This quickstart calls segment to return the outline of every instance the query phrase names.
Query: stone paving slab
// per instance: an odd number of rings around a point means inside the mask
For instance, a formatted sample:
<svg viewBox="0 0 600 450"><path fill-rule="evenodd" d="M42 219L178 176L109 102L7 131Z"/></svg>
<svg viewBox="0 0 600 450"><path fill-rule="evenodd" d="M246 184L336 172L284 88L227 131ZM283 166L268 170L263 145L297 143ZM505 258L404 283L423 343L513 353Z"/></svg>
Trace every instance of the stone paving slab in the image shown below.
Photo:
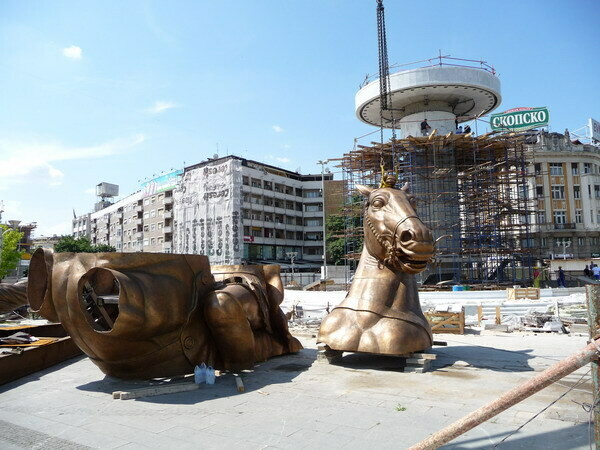
<svg viewBox="0 0 600 450"><path fill-rule="evenodd" d="M232 375L220 376L214 386L202 386L195 391L122 401L112 399L111 392L147 387L148 381L126 381L104 376L89 359L81 357L0 387L0 430L0 448L113 448L117 449L180 448L300 449L307 448L406 448L490 401L584 346L585 337L520 333L472 333L464 335L436 335L436 339L447 341L448 346L431 349L437 356L429 373L403 373L401 361L396 358L368 355L346 355L338 365L316 362L316 341L311 335L299 336L306 348L298 354L275 358L257 366L254 371L243 375L246 392L238 394ZM456 439L444 448L491 448L529 419L534 420L502 443L499 448L563 449L588 448L588 415L579 404L591 401L592 386L587 368L583 368ZM546 411L532 418L580 381L579 385ZM14 436L27 436L20 440Z"/></svg>

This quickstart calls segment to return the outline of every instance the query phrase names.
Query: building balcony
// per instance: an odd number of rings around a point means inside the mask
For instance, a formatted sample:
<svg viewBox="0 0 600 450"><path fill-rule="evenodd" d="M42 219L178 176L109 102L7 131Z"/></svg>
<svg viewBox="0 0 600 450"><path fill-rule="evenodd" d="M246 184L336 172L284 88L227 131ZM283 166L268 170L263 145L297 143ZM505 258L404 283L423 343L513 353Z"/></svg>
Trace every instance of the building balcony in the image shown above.
<svg viewBox="0 0 600 450"><path fill-rule="evenodd" d="M163 229L163 233L167 234L168 233L172 233L173 231L172 227L170 226L164 226Z"/></svg>
<svg viewBox="0 0 600 450"><path fill-rule="evenodd" d="M165 197L164 200L164 204L166 205L173 204L174 199L173 199L172 195L171 197Z"/></svg>
<svg viewBox="0 0 600 450"><path fill-rule="evenodd" d="M139 240L143 238L143 232L139 231L134 234L135 239Z"/></svg>
<svg viewBox="0 0 600 450"><path fill-rule="evenodd" d="M576 229L576 224L574 223L566 223L562 224L554 224L554 229L559 230L572 230Z"/></svg>
<svg viewBox="0 0 600 450"><path fill-rule="evenodd" d="M137 220L136 218L135 224L138 225L143 225L143 220L142 218L138 218Z"/></svg>
<svg viewBox="0 0 600 450"><path fill-rule="evenodd" d="M165 219L169 219L173 217L173 212L171 211L165 211L163 215L164 220Z"/></svg>
<svg viewBox="0 0 600 450"><path fill-rule="evenodd" d="M135 207L135 211L138 212L142 212L143 210L143 205L138 205Z"/></svg>

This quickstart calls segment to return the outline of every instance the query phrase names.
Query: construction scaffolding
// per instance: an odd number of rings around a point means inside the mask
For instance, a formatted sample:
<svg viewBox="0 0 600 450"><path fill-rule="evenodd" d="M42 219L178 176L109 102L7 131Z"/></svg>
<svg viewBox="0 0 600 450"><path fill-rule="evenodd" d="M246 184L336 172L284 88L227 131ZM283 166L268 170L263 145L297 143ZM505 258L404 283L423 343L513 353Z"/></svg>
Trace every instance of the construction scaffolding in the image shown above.
<svg viewBox="0 0 600 450"><path fill-rule="evenodd" d="M531 193L528 180L532 175L527 169L524 148L527 133L490 133L476 137L471 134L451 134L437 137L434 132L431 136L393 139L385 143L371 142L370 146L356 145L354 149L337 160L342 171L345 189L345 239L348 245L345 257L352 262L360 257L363 228L361 223L363 199L357 194L356 184L378 186L382 176L381 163L385 166L387 173L394 172L401 183L408 182L418 201L417 211L421 219L432 229L435 239L445 236L437 245L436 261L418 277L423 285L472 284L485 286L531 285L534 264L538 256L534 244L531 227L534 210L534 197Z"/></svg>

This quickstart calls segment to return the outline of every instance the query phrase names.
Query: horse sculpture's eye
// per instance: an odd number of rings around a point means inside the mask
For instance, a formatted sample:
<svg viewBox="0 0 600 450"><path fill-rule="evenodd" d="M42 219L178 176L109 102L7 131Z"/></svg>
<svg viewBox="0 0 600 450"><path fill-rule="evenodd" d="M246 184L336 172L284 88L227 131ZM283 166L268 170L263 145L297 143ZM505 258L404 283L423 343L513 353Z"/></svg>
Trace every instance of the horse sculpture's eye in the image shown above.
<svg viewBox="0 0 600 450"><path fill-rule="evenodd" d="M384 200L380 198L377 198L372 202L372 206L376 208L380 208L384 206L385 204Z"/></svg>

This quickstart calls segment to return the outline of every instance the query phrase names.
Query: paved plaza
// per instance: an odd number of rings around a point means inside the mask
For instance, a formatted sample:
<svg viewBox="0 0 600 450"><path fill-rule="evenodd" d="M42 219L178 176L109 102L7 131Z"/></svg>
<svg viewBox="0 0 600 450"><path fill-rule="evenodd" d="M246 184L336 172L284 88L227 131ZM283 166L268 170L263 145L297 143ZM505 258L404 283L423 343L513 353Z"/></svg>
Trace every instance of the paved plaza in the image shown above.
<svg viewBox="0 0 600 450"><path fill-rule="evenodd" d="M471 332L464 335L436 335L436 339L447 341L447 346L433 347L437 357L430 373L403 373L397 358L347 354L337 366L316 361L316 342L310 329L299 336L306 348L298 354L275 358L257 366L255 370L243 375L246 392L237 393L234 377L229 374L221 375L214 386L203 385L194 391L129 400L113 400L111 392L147 387L149 382L120 380L105 376L87 357L81 357L0 387L0 449L41 448L73 449L86 447L109 449L164 448L240 448L244 449L287 448L406 448L499 396L504 392L586 345L586 337L554 334ZM592 386L588 367L583 368L453 441L445 448L497 448L560 449L589 448L589 414L583 407L592 400ZM566 395L513 435L508 436L567 391Z"/></svg>

